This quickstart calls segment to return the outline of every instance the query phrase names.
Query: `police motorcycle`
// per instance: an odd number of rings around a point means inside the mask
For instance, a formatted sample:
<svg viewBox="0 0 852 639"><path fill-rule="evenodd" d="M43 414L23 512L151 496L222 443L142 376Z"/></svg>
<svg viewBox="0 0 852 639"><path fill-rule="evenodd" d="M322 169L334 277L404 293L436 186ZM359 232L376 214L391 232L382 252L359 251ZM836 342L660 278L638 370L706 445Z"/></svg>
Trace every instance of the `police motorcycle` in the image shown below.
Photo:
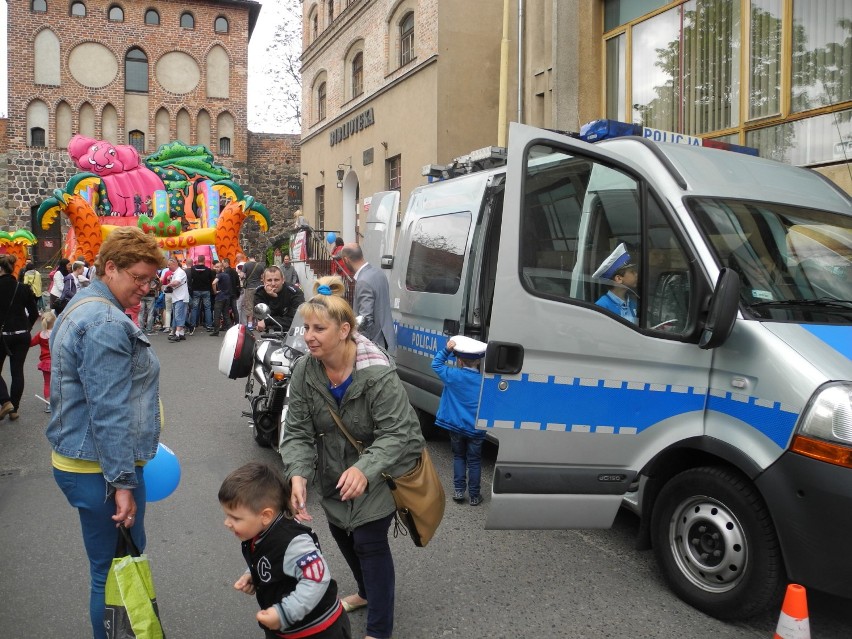
<svg viewBox="0 0 852 639"><path fill-rule="evenodd" d="M242 412L243 416L248 417L256 442L263 447L279 447L282 436L289 390L290 372L296 361L308 351L303 339L304 331L301 315L297 313L292 323L290 330L286 331L269 313L269 306L260 302L254 308L254 316L268 324L273 323L279 329L265 331L257 337L246 326L239 324L232 327L226 332L219 354L219 370L231 379L246 378L245 397L249 402L250 410Z"/></svg>

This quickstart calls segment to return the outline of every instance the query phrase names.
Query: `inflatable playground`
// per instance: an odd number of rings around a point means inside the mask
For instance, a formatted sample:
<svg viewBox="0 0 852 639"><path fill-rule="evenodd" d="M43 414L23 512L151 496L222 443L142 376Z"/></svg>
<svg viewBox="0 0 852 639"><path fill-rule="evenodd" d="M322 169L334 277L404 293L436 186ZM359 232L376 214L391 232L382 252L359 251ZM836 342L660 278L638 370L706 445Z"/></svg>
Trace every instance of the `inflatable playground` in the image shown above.
<svg viewBox="0 0 852 639"><path fill-rule="evenodd" d="M81 171L70 179L63 189L55 189L53 195L42 203L37 212L37 223L46 231L63 214L67 216L71 226L64 241L63 256L71 260L81 258L92 264L103 240L117 227L133 225L156 237L163 250L181 259L193 259L204 254L208 262L229 258L233 264L237 254L243 252L239 244L240 231L245 220L250 217L256 221L263 232L267 231L270 222L268 210L239 187L226 168L216 164L210 150L202 145L190 146L178 141L162 145L154 154L143 160L134 147L75 135L68 144L69 155ZM30 239L19 236L18 243L22 246Z"/></svg>

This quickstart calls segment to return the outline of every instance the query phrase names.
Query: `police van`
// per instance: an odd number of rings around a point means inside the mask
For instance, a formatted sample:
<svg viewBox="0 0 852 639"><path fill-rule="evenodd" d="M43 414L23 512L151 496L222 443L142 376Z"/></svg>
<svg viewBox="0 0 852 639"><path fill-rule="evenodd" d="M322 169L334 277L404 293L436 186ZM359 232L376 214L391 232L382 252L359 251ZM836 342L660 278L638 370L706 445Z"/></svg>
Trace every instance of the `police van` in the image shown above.
<svg viewBox="0 0 852 639"><path fill-rule="evenodd" d="M641 515L640 547L653 547L663 574L679 597L717 618L744 618L777 603L788 580L843 597L852 597L852 553L847 551L852 522L852 199L818 173L739 153L684 144L667 144L632 136L591 143L530 126L511 125L505 162L498 149L429 172L446 178L413 190L394 243L397 201L393 192L373 196L365 245L375 248L388 275L397 328L399 374L425 425L437 409L442 387L429 364L451 335L462 334L487 342L477 426L499 444L486 528L495 529L605 528L611 526L619 508L626 505ZM633 313L602 303L609 294L618 297Z"/></svg>

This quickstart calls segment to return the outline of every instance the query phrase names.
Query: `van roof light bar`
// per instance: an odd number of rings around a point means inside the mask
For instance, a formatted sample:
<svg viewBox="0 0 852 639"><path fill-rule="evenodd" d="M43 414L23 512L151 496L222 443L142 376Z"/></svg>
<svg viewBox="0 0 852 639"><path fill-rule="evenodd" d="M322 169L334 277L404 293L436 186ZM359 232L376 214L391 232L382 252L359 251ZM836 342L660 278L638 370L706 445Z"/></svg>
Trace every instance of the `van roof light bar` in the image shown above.
<svg viewBox="0 0 852 639"><path fill-rule="evenodd" d="M582 126L580 130L579 139L587 142L591 142L628 136L636 136L645 138L655 142L682 144L714 148L758 156L758 150L754 148L733 144L716 140L707 139L649 127L606 119L600 119L588 123Z"/></svg>

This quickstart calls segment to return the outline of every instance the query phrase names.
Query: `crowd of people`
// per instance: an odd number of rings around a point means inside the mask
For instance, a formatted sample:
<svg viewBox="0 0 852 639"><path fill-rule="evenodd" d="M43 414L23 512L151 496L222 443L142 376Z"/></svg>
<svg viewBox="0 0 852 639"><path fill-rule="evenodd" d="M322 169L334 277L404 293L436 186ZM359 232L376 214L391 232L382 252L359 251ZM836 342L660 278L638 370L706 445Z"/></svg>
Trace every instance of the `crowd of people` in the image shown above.
<svg viewBox="0 0 852 639"><path fill-rule="evenodd" d="M71 506L78 510L91 576L89 606L94 637L103 638L104 589L119 526L126 526L139 550L145 550L145 464L156 454L160 423L158 358L141 334L167 333L174 344L202 327L213 337L236 322L264 331L272 322L287 330L298 311L303 318L308 356L300 359L292 372L285 434L280 449L284 471L255 463L238 469L225 480L218 495L229 527L239 539L249 568L233 587L256 596L261 607L256 618L268 637L350 638L348 614L366 608L366 639L392 637L394 621L395 570L387 535L397 507L383 477L402 475L414 466L424 445L419 422L396 372L395 342L386 277L366 261L359 246L340 243L335 247L337 272L356 281L353 306L344 299L344 282L337 274L318 280L307 303L289 255L279 265L265 266L240 254L234 267L227 258L207 266L205 255L181 264L175 256L165 259L153 238L132 227L122 227L106 238L93 266L61 259L50 278L49 303L41 304L41 277L30 263L14 278L15 257L0 255L0 369L10 359L11 386L0 375L0 418L17 419L23 388L23 364L29 347L40 347L38 369L42 371L54 478ZM446 385L436 424L450 431L454 458L454 500L481 504L480 477L481 436L473 426L479 374L478 362L485 345L458 335L435 358L434 369ZM307 485L312 477L333 538L357 584L357 591L341 597L311 525ZM270 308L263 319L253 318L254 305L262 302ZM277 560L271 576L262 565L272 555ZM112 375L115 370L133 371L129 376ZM315 470L315 456L323 458L321 469Z"/></svg>

